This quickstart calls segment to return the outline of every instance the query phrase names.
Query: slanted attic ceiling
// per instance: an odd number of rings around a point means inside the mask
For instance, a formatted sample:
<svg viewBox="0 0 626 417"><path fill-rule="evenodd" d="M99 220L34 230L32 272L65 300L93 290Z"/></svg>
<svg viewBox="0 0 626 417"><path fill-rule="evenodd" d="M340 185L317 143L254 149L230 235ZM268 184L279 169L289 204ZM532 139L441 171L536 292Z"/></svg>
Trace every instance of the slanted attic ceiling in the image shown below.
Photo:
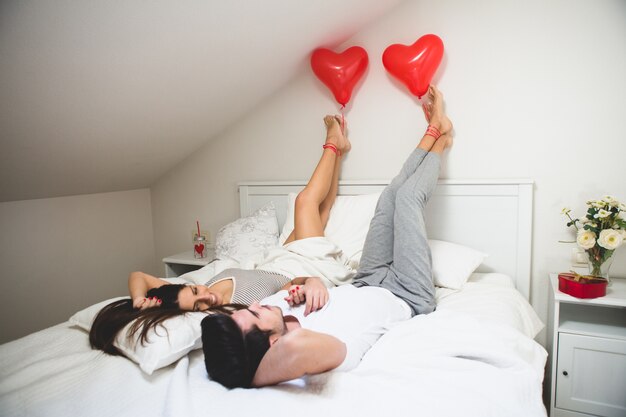
<svg viewBox="0 0 626 417"><path fill-rule="evenodd" d="M318 46L332 47L340 44L398 4L401 0L196 0L192 1L86 0L3 0L0 7L0 201L7 201L125 190L147 187L198 148L235 122L301 71L308 71L308 56Z"/></svg>

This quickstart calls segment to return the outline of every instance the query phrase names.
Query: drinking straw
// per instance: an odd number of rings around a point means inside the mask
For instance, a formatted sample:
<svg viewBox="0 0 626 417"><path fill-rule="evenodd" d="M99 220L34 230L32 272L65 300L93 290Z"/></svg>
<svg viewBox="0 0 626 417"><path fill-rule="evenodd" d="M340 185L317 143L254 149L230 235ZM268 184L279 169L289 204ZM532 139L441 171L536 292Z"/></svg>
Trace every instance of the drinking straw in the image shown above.
<svg viewBox="0 0 626 417"><path fill-rule="evenodd" d="M197 225L197 232L198 230L197 236L200 237L200 232L199 221L196 221Z"/></svg>

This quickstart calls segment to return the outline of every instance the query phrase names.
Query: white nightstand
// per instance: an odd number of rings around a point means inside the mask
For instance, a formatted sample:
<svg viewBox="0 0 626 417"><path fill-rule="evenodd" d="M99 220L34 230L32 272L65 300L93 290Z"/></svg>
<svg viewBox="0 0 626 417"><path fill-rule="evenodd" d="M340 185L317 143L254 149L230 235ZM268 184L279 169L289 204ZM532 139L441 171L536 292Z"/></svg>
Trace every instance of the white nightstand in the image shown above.
<svg viewBox="0 0 626 417"><path fill-rule="evenodd" d="M626 417L626 279L612 279L612 284L608 287L606 296L593 299L579 299L558 291L558 274L550 274L551 289L548 331L548 347L551 361L550 374L551 378L550 417L613 416Z"/></svg>
<svg viewBox="0 0 626 417"><path fill-rule="evenodd" d="M207 250L207 257L198 259L194 257L193 251L189 251L166 257L161 260L165 266L165 277L167 278L176 277L188 272L199 269L215 260L215 252L214 248L210 247Z"/></svg>

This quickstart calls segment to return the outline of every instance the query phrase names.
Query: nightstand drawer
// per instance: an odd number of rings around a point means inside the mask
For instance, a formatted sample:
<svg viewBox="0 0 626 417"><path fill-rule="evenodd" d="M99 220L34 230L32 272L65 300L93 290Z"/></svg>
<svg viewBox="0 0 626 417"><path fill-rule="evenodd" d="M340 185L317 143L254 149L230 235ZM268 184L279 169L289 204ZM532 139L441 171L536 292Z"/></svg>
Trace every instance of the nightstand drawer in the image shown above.
<svg viewBox="0 0 626 417"><path fill-rule="evenodd" d="M559 333L558 340L558 357L556 381L556 407L600 416L613 417L621 417L626 416L626 340L597 337L566 333Z"/></svg>

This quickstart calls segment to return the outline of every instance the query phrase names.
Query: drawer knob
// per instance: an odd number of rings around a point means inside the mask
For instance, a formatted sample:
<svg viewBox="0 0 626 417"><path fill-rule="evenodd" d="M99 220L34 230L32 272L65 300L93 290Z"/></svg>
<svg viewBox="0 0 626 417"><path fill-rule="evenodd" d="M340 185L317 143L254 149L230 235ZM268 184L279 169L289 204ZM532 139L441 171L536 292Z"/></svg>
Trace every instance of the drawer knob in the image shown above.
<svg viewBox="0 0 626 417"><path fill-rule="evenodd" d="M563 375L566 376L568 376L568 372L567 371L563 371Z"/></svg>

